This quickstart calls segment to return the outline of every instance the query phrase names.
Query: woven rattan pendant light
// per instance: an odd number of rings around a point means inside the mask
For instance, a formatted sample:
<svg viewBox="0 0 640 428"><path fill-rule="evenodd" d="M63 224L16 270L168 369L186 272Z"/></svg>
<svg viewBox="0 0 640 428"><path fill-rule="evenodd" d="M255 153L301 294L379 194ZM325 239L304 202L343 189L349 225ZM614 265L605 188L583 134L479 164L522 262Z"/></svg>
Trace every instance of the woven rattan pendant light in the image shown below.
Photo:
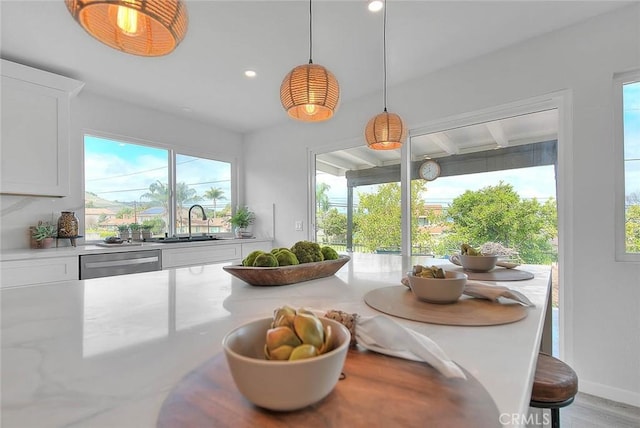
<svg viewBox="0 0 640 428"><path fill-rule="evenodd" d="M297 66L287 74L281 85L280 92L281 103L289 116L295 119L308 122L324 121L331 118L336 110L339 99L339 85L337 80L331 72L321 65L313 64L312 57L312 9L310 0L309 5L309 63Z"/></svg>
<svg viewBox="0 0 640 428"><path fill-rule="evenodd" d="M128 53L143 56L161 56L172 52L183 39L187 31L188 19L186 7L182 0L117 0L113 1L95 0L65 0L66 5L74 18L89 34L103 43L115 49Z"/></svg>
<svg viewBox="0 0 640 428"><path fill-rule="evenodd" d="M385 0L383 8L383 50L384 72L383 97L384 99L384 111L373 118L368 122L365 131L365 138L369 148L376 150L390 150L400 148L406 139L406 128L400 116L394 113L388 113L387 109L386 56L386 12L387 6Z"/></svg>

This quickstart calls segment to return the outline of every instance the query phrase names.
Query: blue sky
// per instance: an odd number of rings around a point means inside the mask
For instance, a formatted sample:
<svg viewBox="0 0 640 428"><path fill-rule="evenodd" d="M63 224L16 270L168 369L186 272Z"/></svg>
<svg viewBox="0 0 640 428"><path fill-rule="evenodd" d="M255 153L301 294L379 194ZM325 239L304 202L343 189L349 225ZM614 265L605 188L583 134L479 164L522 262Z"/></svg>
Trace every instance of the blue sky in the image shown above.
<svg viewBox="0 0 640 428"><path fill-rule="evenodd" d="M85 177L86 191L95 193L102 198L113 201L128 202L146 202L140 196L149 191L149 185L157 180L163 183L168 183L168 161L169 151L136 144L128 144L104 138L86 135L85 140ZM177 181L186 183L197 191L201 197L205 191L213 187L222 189L227 200L223 200L218 203L218 208L222 207L231 198L230 181L230 163L221 162L181 155L177 155ZM212 201L205 200L202 205L211 205Z"/></svg>
<svg viewBox="0 0 640 428"><path fill-rule="evenodd" d="M625 148L624 152L625 164L625 193L628 195L634 192L640 194L640 82L629 84L625 84L623 92L623 111Z"/></svg>

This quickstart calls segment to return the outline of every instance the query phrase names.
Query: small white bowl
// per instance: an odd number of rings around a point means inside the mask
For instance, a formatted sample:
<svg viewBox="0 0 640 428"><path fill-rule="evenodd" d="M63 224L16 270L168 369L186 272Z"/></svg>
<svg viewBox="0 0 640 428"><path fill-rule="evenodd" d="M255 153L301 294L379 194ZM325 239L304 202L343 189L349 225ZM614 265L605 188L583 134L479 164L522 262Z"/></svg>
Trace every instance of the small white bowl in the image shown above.
<svg viewBox="0 0 640 428"><path fill-rule="evenodd" d="M453 303L457 302L464 290L467 279L467 275L461 272L449 271L445 271L445 278L427 278L413 275L413 274L408 275L410 288L414 295L419 299L430 303L445 304Z"/></svg>
<svg viewBox="0 0 640 428"><path fill-rule="evenodd" d="M333 337L334 349L320 356L292 361L279 361L265 360L264 349L267 333L273 318L262 318L248 323L236 328L227 334L223 340L223 347L230 371L238 390L250 401L256 405L267 409L279 411L290 411L300 409L320 401L330 393L337 384L343 368L351 338L349 330L337 321L324 318L319 318L324 326L331 326Z"/></svg>
<svg viewBox="0 0 640 428"><path fill-rule="evenodd" d="M460 255L460 262L464 269L475 272L487 272L495 268L498 256L494 255L490 255L486 256L482 255L480 256L476 256Z"/></svg>

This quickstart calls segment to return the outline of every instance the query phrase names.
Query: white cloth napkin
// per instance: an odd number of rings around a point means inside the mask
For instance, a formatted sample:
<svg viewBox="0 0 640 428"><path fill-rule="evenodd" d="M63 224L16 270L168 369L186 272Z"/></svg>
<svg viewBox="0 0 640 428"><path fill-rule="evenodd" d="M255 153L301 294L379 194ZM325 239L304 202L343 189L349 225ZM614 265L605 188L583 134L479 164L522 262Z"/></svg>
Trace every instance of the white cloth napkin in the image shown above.
<svg viewBox="0 0 640 428"><path fill-rule="evenodd" d="M459 378L466 379L464 372L457 366L433 340L412 330L406 328L385 316L378 315L370 317L359 317L356 323L356 343L371 351L415 361L422 361L428 363L447 378Z"/></svg>
<svg viewBox="0 0 640 428"><path fill-rule="evenodd" d="M535 305L523 294L516 290L510 289L508 287L496 285L491 285L479 282L471 281L467 281L463 293L466 295L477 298L485 299L498 302L500 297L509 299L528 307L534 307Z"/></svg>
<svg viewBox="0 0 640 428"><path fill-rule="evenodd" d="M507 287L471 281L467 281L464 288L463 294L476 298L484 299L496 302L499 302L499 298L503 298L512 300L527 307L535 307L535 305L523 294L519 291L507 288ZM410 288L408 277L403 277L400 282L407 287Z"/></svg>

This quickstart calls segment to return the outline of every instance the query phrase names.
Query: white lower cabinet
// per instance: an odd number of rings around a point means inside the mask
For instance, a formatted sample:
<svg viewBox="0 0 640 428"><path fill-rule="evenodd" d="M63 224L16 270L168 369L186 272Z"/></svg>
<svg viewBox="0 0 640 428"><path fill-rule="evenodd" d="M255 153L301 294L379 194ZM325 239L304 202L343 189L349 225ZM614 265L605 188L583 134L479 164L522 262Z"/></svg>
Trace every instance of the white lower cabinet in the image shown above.
<svg viewBox="0 0 640 428"><path fill-rule="evenodd" d="M80 263L78 254L68 256L6 260L0 261L0 288L44 284L79 279ZM271 251L272 245L272 240L246 242L233 242L227 243L221 242L210 245L204 245L182 246L170 248L162 248L161 269L175 268L226 262L239 263L246 255L255 250ZM148 253L152 255L153 250L158 251L158 247L150 247ZM95 255L95 252L85 252L79 256ZM145 248L133 252L137 254L145 252ZM126 260L126 256L121 258Z"/></svg>
<svg viewBox="0 0 640 428"><path fill-rule="evenodd" d="M172 268L215 263L227 261L241 260L241 244L232 244L230 245L218 245L185 247L165 249L162 250L162 269Z"/></svg>
<svg viewBox="0 0 640 428"><path fill-rule="evenodd" d="M1 282L2 288L26 285L41 284L61 281L79 279L78 264L78 256L70 256L68 257L61 257L27 260L4 261L0 262Z"/></svg>

